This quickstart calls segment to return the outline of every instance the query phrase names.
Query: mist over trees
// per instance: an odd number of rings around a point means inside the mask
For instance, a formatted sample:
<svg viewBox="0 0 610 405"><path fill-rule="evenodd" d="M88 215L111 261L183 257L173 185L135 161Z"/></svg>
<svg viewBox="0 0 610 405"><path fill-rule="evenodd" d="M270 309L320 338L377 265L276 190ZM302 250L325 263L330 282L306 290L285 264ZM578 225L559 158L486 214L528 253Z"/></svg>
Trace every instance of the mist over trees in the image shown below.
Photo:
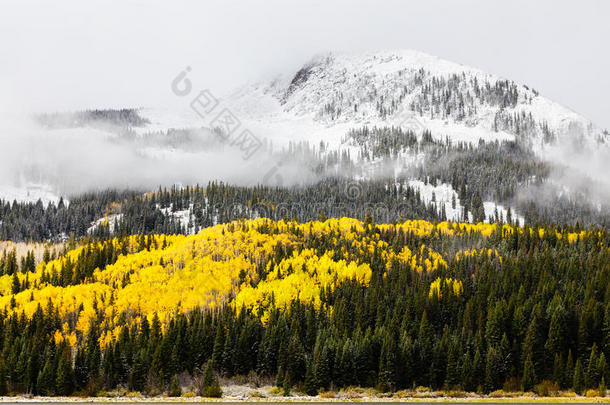
<svg viewBox="0 0 610 405"><path fill-rule="evenodd" d="M293 218L303 221L318 219L322 213L327 217L346 216L363 219L368 210L378 222L389 222L407 219L445 220L444 205L422 199L418 189L408 184L410 179L421 179L427 184L449 184L456 193L464 210L459 219L467 219L469 213L475 221L507 219L484 214L483 201L491 201L513 209L513 219L518 212L529 223L578 223L584 226L610 224L610 208L602 201L596 201L585 197L586 190L575 189L569 194L551 179L552 166L536 157L528 147L517 141L466 143L453 143L448 139L434 138L431 132L423 130L420 134L394 127L364 127L349 131L342 142L356 148L360 164L355 164L347 151L333 150L323 143L316 147L303 143L296 143L279 153L287 161L299 159L308 162L309 170L320 179L312 183L279 185L237 186L215 181L203 186L160 188L152 192L107 190L91 192L70 198L70 203L49 204L0 201L0 237L7 240L58 240L91 235L101 237L124 233L191 233L214 224L241 218L267 217L272 219ZM402 160L422 154L426 158L406 165L396 174L389 175ZM172 142L194 142L193 133L176 132ZM378 167L388 167L379 173L368 171ZM582 180L580 187L589 184ZM593 182L587 189L596 188Z"/></svg>

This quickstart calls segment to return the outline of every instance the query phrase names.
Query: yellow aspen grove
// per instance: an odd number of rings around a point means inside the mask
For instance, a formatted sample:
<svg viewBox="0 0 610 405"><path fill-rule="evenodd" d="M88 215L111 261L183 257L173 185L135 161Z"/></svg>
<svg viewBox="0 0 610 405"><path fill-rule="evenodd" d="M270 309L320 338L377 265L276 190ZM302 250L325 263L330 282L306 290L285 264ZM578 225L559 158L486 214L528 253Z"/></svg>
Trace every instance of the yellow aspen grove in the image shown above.
<svg viewBox="0 0 610 405"><path fill-rule="evenodd" d="M501 257L494 247L484 245L493 234L508 240L516 232L523 235L523 229L507 225L440 222L436 224L421 220L411 220L396 224L366 225L357 219L345 218L301 223L260 218L233 222L204 229L196 235L138 235L85 244L68 251L54 260L40 263L34 271L0 277L0 310L30 318L38 311L55 310L64 323L53 335L56 342L66 341L73 346L80 339L85 338L92 320L101 320L99 342L103 346L116 339L123 325L130 325L146 317L150 323L156 315L164 328L177 312L186 313L197 308L218 309L229 306L238 311L245 309L257 315L265 323L274 309L287 310L294 300L320 308L322 294L332 291L343 282L353 282L367 287L374 276L370 265L377 262L384 271L379 275L385 279L392 268L412 271L429 284L429 297L441 297L445 290L459 297L465 289L461 280L434 274L448 269L448 261L479 257L494 258L501 264ZM461 243L448 251L439 252L428 246L427 242L434 234L446 238L462 237L474 244L468 248ZM587 232L563 234L555 231L556 238L573 244L588 236ZM410 244L392 245L390 235L402 235ZM544 237L545 231L541 228L536 234Z"/></svg>

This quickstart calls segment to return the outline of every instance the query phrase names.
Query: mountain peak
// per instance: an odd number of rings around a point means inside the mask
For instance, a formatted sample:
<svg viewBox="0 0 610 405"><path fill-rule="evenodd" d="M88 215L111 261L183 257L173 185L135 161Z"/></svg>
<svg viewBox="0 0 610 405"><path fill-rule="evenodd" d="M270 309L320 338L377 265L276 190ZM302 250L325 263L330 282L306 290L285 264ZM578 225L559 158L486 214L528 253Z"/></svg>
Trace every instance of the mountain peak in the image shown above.
<svg viewBox="0 0 610 405"><path fill-rule="evenodd" d="M242 108L240 113L272 128L279 121L311 121L301 139L311 139L311 135L317 135L316 125L324 130L331 127L386 126L402 126L407 121L411 124L416 121L416 128L429 129L438 137L475 143L481 139L488 141L520 138L538 149L555 140L566 137L582 139L594 142L608 138L606 134L588 120L572 111L539 95L534 89L480 70L418 51L406 49L356 53L352 52L327 52L316 55L296 71L269 83L242 89L232 101ZM297 133L292 127L291 134Z"/></svg>

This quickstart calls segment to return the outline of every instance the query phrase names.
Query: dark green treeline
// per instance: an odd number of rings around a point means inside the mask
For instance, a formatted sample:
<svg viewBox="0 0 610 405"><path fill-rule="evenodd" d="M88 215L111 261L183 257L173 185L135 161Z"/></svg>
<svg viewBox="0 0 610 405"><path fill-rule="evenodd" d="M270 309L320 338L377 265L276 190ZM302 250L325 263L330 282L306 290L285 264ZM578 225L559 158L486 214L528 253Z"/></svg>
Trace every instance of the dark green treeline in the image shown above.
<svg viewBox="0 0 610 405"><path fill-rule="evenodd" d="M610 269L609 236L602 230L571 244L557 238L552 230L542 239L526 227L524 235L482 237L475 235L452 237L436 234L423 238L373 229L396 250L406 245L415 249L423 243L440 252L453 252L462 247L497 248L503 260L485 255L448 261L448 265L425 275L395 265L386 270L378 251L367 258L374 273L370 285L365 287L354 281L345 282L333 290L323 290L321 309L297 301L284 311L275 310L264 325L258 315L228 308L214 311L198 310L184 315L179 312L164 329L158 320L125 323L118 339L105 348L98 346L101 322L93 322L87 336L78 336L76 347L55 343L51 333L66 322L51 305L39 309L32 317L0 315L0 392L64 395L81 392L90 394L119 387L150 393L168 391L178 374L201 376L205 364L212 364L218 373L228 376L256 373L274 378L278 385L314 394L320 390L354 385L371 386L391 391L420 385L439 388L489 392L506 386L529 390L544 380L555 381L561 388L572 388L578 392L608 382L610 346ZM443 289L440 297L429 295L429 285L438 277L451 277L461 280L465 289L459 297ZM311 247L324 252L327 241L319 239Z"/></svg>

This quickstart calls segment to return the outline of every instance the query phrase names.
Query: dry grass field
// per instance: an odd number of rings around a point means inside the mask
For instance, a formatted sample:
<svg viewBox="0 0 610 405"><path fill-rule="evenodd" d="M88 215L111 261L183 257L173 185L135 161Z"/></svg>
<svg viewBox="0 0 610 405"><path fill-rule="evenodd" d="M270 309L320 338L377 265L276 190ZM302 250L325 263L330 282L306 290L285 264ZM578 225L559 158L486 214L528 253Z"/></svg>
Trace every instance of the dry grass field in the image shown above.
<svg viewBox="0 0 610 405"><path fill-rule="evenodd" d="M64 244L62 243L54 243L56 244L34 242L30 243L5 241L0 241L0 256L15 249L16 251L18 262L30 251L33 251L36 259L36 264L38 264L42 259L45 247L48 247L51 254L55 251L59 253L63 250Z"/></svg>

